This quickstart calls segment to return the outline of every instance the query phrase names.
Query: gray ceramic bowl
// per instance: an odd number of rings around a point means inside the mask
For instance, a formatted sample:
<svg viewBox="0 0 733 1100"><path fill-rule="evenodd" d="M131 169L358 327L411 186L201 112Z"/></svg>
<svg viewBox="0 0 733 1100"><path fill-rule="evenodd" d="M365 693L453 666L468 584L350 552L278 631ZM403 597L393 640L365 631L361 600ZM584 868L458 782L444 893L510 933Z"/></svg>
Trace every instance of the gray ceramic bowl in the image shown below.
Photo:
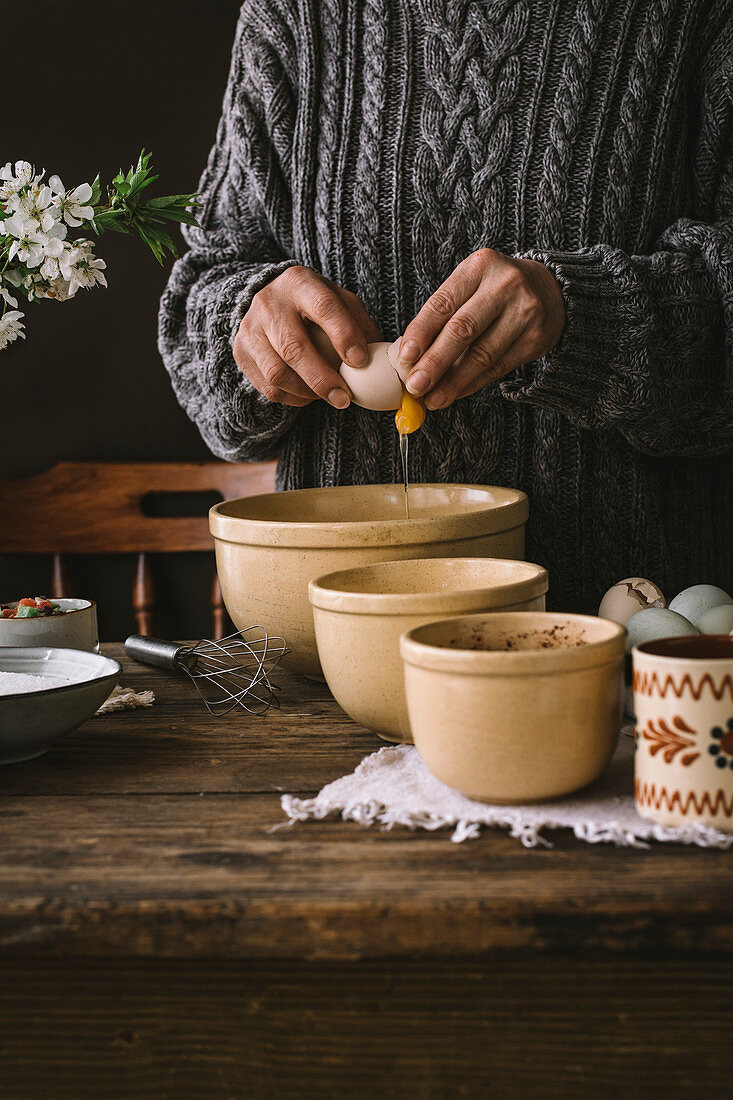
<svg viewBox="0 0 733 1100"><path fill-rule="evenodd" d="M17 618L0 619L0 646L21 646L81 649L99 653L99 643L96 602L87 599L71 598L60 598L55 600L64 611L63 615L46 616L35 618ZM3 607L14 606L5 603Z"/></svg>
<svg viewBox="0 0 733 1100"><path fill-rule="evenodd" d="M73 649L9 646L0 648L0 671L52 677L69 680L66 685L20 694L0 694L0 765L31 759L42 754L62 735L74 729L93 715L115 686L121 671L119 662L101 655Z"/></svg>

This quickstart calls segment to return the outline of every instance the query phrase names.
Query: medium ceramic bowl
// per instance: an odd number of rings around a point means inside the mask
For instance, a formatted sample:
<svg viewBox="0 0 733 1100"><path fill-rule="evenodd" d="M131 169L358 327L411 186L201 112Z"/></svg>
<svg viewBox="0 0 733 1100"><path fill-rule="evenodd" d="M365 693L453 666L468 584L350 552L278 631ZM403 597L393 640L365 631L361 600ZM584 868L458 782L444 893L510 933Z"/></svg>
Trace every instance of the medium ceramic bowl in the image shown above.
<svg viewBox="0 0 733 1100"><path fill-rule="evenodd" d="M307 586L311 578L349 567L402 558L483 556L522 559L524 551L524 529L528 513L527 496L519 490L471 485L416 484L409 487L411 519L405 519L405 494L402 485L372 485L299 490L248 497L219 504L210 510L210 528L215 540L218 575L225 604L238 630L258 623L285 638L291 652L283 663L295 671L316 677L321 675Z"/></svg>
<svg viewBox="0 0 733 1100"><path fill-rule="evenodd" d="M115 686L121 671L120 662L97 654L75 649L31 647L0 647L0 672L20 673L68 680L68 684L39 691L0 695L0 765L27 760L42 754L62 735L74 729L93 715Z"/></svg>
<svg viewBox="0 0 733 1100"><path fill-rule="evenodd" d="M588 784L598 777L612 757L621 725L625 629L616 623L590 616L533 612L500 613L464 617L420 627L401 637L409 718L415 744L426 766L439 780L472 798L499 803L529 802L563 796Z"/></svg>
<svg viewBox="0 0 733 1100"><path fill-rule="evenodd" d="M65 614L34 618L0 619L0 646L47 646L78 649L98 653L99 644L96 602L86 599L60 598L53 600L64 609ZM12 607L12 603L1 606Z"/></svg>
<svg viewBox="0 0 733 1100"><path fill-rule="evenodd" d="M320 661L325 679L337 702L354 720L379 733L384 739L411 743L399 642L401 634L425 623L471 612L503 610L544 610L549 575L542 567L525 562L490 558L430 558L381 563L328 574L309 582L309 597L312 606Z"/></svg>

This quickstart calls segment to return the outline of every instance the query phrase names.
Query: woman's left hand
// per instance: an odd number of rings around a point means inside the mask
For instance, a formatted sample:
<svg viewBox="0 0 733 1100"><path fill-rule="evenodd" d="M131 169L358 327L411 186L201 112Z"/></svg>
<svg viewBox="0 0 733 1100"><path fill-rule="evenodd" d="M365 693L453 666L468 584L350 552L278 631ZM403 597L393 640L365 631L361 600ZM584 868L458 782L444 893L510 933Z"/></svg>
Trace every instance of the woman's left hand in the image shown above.
<svg viewBox="0 0 733 1100"><path fill-rule="evenodd" d="M410 393L423 396L428 409L441 409L499 379L517 367L545 355L555 347L565 326L565 307L559 284L550 270L540 262L506 256L489 249L481 249L467 257L429 299L403 334L399 356L400 366L411 369L406 385Z"/></svg>

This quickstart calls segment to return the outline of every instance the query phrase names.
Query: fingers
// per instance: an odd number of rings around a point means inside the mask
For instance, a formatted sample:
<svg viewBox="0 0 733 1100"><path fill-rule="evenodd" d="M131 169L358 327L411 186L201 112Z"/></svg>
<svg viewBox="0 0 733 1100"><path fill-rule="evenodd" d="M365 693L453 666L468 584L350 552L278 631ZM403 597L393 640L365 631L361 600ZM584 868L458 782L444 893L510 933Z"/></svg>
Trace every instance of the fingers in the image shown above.
<svg viewBox="0 0 733 1100"><path fill-rule="evenodd" d="M446 407L455 400L475 392L483 386L496 381L509 371L527 360L521 358L524 349L524 326L514 311L505 311L467 351L458 360L425 399L426 407L432 411Z"/></svg>
<svg viewBox="0 0 733 1100"><path fill-rule="evenodd" d="M315 395L309 389L283 362L264 337L260 343L257 351L253 354L245 344L235 340L234 357L239 368L258 392L272 402L299 407L303 407L316 399Z"/></svg>
<svg viewBox="0 0 733 1100"><path fill-rule="evenodd" d="M368 343L382 342L382 335L379 329L369 314L363 302L356 294L339 287L334 288L342 299L365 336Z"/></svg>
<svg viewBox="0 0 733 1100"><path fill-rule="evenodd" d="M427 409L439 409L497 379L520 364L539 358L554 348L565 326L565 307L560 286L551 270L538 261L506 256L489 249L481 249L467 258L431 297L404 333L397 364L404 369L407 362L412 367L405 383L410 394L424 395Z"/></svg>
<svg viewBox="0 0 733 1100"><path fill-rule="evenodd" d="M312 342L302 320L296 314L292 314L269 330L268 336L271 344L286 370L290 370L308 387L311 394L324 399L338 409L346 408L350 403L350 396L345 382L317 351ZM284 375L280 376L273 360L272 368L278 373L280 389L287 380Z"/></svg>
<svg viewBox="0 0 733 1100"><path fill-rule="evenodd" d="M293 305L301 317L307 318L317 324L325 331L342 360L353 366L362 366L367 360L367 337L342 298L328 282L309 269L294 267L283 273L282 278L290 277L286 282ZM286 361L297 368L290 358L286 356Z"/></svg>
<svg viewBox="0 0 733 1100"><path fill-rule="evenodd" d="M479 288L483 279L486 249L465 259L428 300L404 332L399 353L399 365L403 367L415 367L408 380L407 387L411 393L422 394L433 386L461 353L483 330L490 321L481 322L481 311L477 311L475 302L473 309L463 309ZM439 335L447 329L441 353L436 353L431 346ZM423 363L429 348L431 353L430 358ZM449 347L454 349L449 359Z"/></svg>

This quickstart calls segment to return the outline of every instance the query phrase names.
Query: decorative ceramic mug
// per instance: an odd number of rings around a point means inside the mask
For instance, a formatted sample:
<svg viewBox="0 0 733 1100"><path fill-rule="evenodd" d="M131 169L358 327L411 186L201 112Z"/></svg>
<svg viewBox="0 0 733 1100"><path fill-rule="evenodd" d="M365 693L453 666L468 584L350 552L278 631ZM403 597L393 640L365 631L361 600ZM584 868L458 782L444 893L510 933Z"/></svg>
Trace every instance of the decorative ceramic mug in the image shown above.
<svg viewBox="0 0 733 1100"><path fill-rule="evenodd" d="M633 686L636 721L635 790L636 808L641 816L662 825L677 827L700 822L726 832L733 832L733 636L698 636L673 637L645 643L633 649Z"/></svg>

